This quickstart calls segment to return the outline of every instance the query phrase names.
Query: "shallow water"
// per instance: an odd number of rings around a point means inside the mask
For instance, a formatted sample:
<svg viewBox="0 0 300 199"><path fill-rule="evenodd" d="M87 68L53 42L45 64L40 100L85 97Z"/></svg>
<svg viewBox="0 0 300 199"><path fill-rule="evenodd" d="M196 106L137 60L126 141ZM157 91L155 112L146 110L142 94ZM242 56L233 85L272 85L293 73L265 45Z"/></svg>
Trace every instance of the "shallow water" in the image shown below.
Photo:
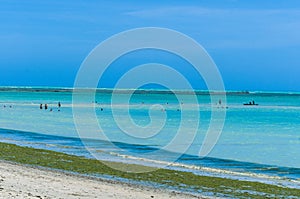
<svg viewBox="0 0 300 199"><path fill-rule="evenodd" d="M90 140L85 142L94 153L99 153L103 159L150 164L164 164L172 161L172 157L180 157L176 162L188 170L193 168L188 165L227 170L234 172L251 173L300 180L300 93L240 93L232 92L227 95L227 105L216 105L217 102L211 102L207 92L197 92L198 103L192 102L190 93L180 92L180 101L171 93L167 92L147 91L140 91L131 97L129 103L129 113L132 120L128 120L126 98L129 94L124 90L116 95L115 102L111 106L111 92L107 90L101 90L96 93L95 102L87 101L86 95L82 94L82 100L73 104L80 111L85 131L95 133L103 132L111 142ZM44 88L40 89L0 88L0 134L2 141L61 151L77 155L83 155L89 157L93 157L84 147L75 128L72 111L72 93L67 89L58 89ZM207 158L199 158L198 156L201 145L209 125L212 107L217 106L223 111L222 106L227 106L225 124L221 135L216 145ZM181 155L171 151L162 150L176 135L182 120L186 125L180 127L187 135L193 131L193 127L199 122L199 126L193 142L187 144L183 138L181 145L190 145L189 149ZM86 111L95 107L97 119L102 129L96 128ZM199 107L200 123L192 114ZM246 106L242 104L254 100L259 106ZM39 103L48 104L48 110L39 110ZM125 126L128 133L124 133L118 125ZM184 108L187 114L182 118L181 108ZM116 122L112 113L116 113L120 120ZM137 138L131 135L138 135L145 135L146 138ZM128 124L133 121L139 128ZM144 127L144 131L135 132L136 130ZM62 104L61 109L57 105L58 101ZM153 131L158 131L153 135L149 136ZM157 155L152 151L161 151ZM162 129L158 128L162 124Z"/></svg>

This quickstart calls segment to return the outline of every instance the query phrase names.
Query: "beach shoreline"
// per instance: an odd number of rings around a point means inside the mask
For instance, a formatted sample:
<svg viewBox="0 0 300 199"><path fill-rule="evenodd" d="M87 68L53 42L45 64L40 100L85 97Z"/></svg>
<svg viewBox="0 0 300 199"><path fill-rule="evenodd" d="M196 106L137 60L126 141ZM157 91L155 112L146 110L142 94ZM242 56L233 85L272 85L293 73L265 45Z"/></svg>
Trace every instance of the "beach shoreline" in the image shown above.
<svg viewBox="0 0 300 199"><path fill-rule="evenodd" d="M63 171L59 171L46 168L27 165L6 161L0 160L0 194L2 198L42 198L46 199L51 198L122 198L168 198L176 199L183 198L208 198L202 196L189 194L166 189L160 189L148 186L134 184L111 180L92 177Z"/></svg>
<svg viewBox="0 0 300 199"><path fill-rule="evenodd" d="M53 151L28 147L24 147L0 142L0 197L9 198L97 198L99 194L103 198L190 198L221 197L240 198L249 197L253 198L278 197L300 197L300 190L298 189L262 183L199 175L189 172L161 169L152 172L142 173L136 172L147 168L140 165L109 162L116 167L125 169L129 172L123 172L110 168L100 161ZM95 195L88 195L91 193Z"/></svg>

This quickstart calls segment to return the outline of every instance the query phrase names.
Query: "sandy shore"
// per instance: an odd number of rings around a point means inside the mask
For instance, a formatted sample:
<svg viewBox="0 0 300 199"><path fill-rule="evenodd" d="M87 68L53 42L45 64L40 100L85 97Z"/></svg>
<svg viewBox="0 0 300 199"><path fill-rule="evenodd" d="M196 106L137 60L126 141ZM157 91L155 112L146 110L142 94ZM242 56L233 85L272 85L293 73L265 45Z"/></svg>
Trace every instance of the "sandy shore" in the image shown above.
<svg viewBox="0 0 300 199"><path fill-rule="evenodd" d="M70 199L75 198L119 198L125 199L138 198L140 199L145 198L169 198L167 199L197 198L197 197L185 194L151 188L106 180L95 179L71 174L44 169L35 168L7 162L0 161L0 198L46 198L66 198Z"/></svg>

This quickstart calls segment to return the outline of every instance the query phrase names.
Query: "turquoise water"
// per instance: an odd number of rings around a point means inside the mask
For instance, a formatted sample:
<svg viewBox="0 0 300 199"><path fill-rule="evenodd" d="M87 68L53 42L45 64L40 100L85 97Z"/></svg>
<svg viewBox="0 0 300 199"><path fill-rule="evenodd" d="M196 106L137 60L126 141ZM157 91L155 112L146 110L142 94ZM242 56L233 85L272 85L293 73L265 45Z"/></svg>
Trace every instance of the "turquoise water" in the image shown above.
<svg viewBox="0 0 300 199"><path fill-rule="evenodd" d="M188 124L182 129L188 136L194 126L199 123L196 136L189 148L176 162L181 164L228 170L236 172L253 173L299 180L300 176L300 93L265 93L231 92L227 94L227 105L217 105L217 102L211 102L208 93L199 91L197 93L198 104L192 103L190 93L179 92L180 101L172 93L159 91L140 90L131 96L129 104L129 113L133 122L141 127L146 127L152 121L158 121L157 126L164 120L162 129L156 134L146 139L136 138L125 133L119 128L112 115L112 107L120 119L118 124L127 125L126 98L128 94L125 90L121 90L116 96L116 101L111 105L111 90L98 90L94 102L86 101L86 95L82 92L81 101L72 105L72 92L68 89L0 88L0 134L2 141L62 151L79 155L83 154L88 157L93 157L84 147L78 136L74 123L72 111L72 106L76 106L81 112L83 119L85 130L97 134L100 130L91 125L91 118L85 114L87 109L95 107L97 120L101 126L103 132L117 148L112 148L105 142L90 141L90 145L94 151L98 151L104 159L114 159L118 161L137 161L132 155L141 158L137 160L142 164L144 160L154 160L153 164L159 161L168 162L176 151L163 151L163 155L154 157L146 154L150 151L154 151L162 148L169 143L176 134L182 120L181 109L183 105L186 109L188 114L184 121ZM212 106L217 106L222 111L226 110L226 119L222 133L216 145L206 158L198 158L200 148L208 127L211 116ZM193 116L192 112L197 106L199 110L200 122ZM146 134L157 129L155 123L142 133ZM253 100L260 105L257 106L244 106L243 104ZM48 103L48 110L40 110L38 105ZM127 129L132 132L136 129L132 126ZM60 109L57 105L58 101L63 105Z"/></svg>

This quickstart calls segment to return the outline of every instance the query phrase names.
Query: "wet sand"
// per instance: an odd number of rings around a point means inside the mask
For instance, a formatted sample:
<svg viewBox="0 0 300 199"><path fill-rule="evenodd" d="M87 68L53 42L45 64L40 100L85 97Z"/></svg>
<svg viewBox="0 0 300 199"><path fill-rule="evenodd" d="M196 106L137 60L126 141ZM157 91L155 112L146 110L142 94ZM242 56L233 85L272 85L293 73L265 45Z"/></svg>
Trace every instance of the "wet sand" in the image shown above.
<svg viewBox="0 0 300 199"><path fill-rule="evenodd" d="M45 199L54 198L66 198L70 199L89 198L99 198L103 199L108 198L112 198L129 199L134 198L145 199L157 198L166 199L164 198L172 199L195 198L204 198L199 196L194 196L178 192L137 185L130 184L107 180L93 178L62 172L22 165L4 161L0 161L0 198L29 198L41 198Z"/></svg>

